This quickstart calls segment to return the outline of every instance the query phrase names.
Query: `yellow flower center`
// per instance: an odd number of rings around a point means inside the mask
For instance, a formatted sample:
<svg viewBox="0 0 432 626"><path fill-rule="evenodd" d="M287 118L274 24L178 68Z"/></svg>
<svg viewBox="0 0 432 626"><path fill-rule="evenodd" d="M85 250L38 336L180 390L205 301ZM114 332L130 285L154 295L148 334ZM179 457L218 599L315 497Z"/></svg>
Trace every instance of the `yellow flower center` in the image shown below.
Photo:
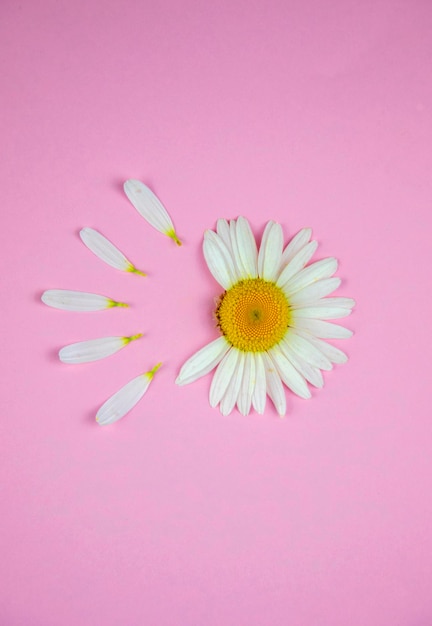
<svg viewBox="0 0 432 626"><path fill-rule="evenodd" d="M239 281L221 296L216 311L216 316L221 332L233 346L244 352L260 352L268 350L281 341L286 334L290 319L289 306L287 299L282 290L274 283L258 278Z"/></svg>

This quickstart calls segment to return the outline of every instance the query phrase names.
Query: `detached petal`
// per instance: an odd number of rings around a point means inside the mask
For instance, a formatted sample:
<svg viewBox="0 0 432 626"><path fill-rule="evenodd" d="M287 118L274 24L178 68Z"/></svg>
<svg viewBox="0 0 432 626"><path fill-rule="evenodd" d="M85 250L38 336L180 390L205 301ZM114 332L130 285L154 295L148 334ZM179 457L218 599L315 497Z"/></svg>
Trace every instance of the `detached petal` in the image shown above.
<svg viewBox="0 0 432 626"><path fill-rule="evenodd" d="M74 343L64 347L59 352L59 358L63 363L74 364L92 362L105 358L114 354L136 339L140 338L142 333L128 337L109 337L94 339L86 341Z"/></svg>
<svg viewBox="0 0 432 626"><path fill-rule="evenodd" d="M99 425L106 425L114 423L126 415L138 402L146 392L153 378L155 373L161 365L160 362L151 370L133 379L107 400L97 412L96 419Z"/></svg>
<svg viewBox="0 0 432 626"><path fill-rule="evenodd" d="M176 385L185 385L190 383L205 375L215 368L222 359L230 347L223 335L205 346L197 352L184 363L176 380Z"/></svg>
<svg viewBox="0 0 432 626"><path fill-rule="evenodd" d="M101 295L90 293L76 291L56 289L44 291L41 297L42 302L47 305L54 308L71 311L78 311L82 312L103 310L115 307L128 307L129 305L125 303L115 301L107 297Z"/></svg>
<svg viewBox="0 0 432 626"><path fill-rule="evenodd" d="M132 204L147 222L156 229L174 240L177 245L181 245L181 241L178 238L171 218L163 205L154 193L145 185L140 181L131 179L124 182L124 190L126 195Z"/></svg>
<svg viewBox="0 0 432 626"><path fill-rule="evenodd" d="M118 270L139 274L145 277L145 273L139 270L128 260L124 254L109 241L106 237L96 230L87 226L80 231L80 237L84 244L98 257L104 262Z"/></svg>

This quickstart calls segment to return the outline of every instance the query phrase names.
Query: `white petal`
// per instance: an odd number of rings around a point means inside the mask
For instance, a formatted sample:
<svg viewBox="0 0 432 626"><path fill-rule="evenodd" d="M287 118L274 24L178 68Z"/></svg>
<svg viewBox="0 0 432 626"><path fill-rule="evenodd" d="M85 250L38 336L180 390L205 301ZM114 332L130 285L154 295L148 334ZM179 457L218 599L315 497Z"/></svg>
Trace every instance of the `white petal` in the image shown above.
<svg viewBox="0 0 432 626"><path fill-rule="evenodd" d="M337 308L352 309L356 304L354 299L346 297L323 297L313 301L309 306L318 306L321 308Z"/></svg>
<svg viewBox="0 0 432 626"><path fill-rule="evenodd" d="M266 280L271 281L275 280L280 266L283 243L283 235L281 225L272 221L269 221L266 226L263 235L258 256L258 273L260 277Z"/></svg>
<svg viewBox="0 0 432 626"><path fill-rule="evenodd" d="M231 380L232 379L240 357L240 352L235 348L231 348L225 355L218 365L212 380L210 388L209 397L210 406L215 407L220 402L226 391Z"/></svg>
<svg viewBox="0 0 432 626"><path fill-rule="evenodd" d="M312 336L308 333L301 331L296 331L303 336L324 355L331 362L337 364L342 364L348 361L348 357L343 351L328 343L327 342Z"/></svg>
<svg viewBox="0 0 432 626"><path fill-rule="evenodd" d="M323 370L332 370L332 365L330 361L312 342L308 337L299 334L295 331L292 328L283 341L285 345L282 350L288 355L290 350L291 350L302 359L313 366Z"/></svg>
<svg viewBox="0 0 432 626"><path fill-rule="evenodd" d="M309 382L317 388L323 388L324 382L321 370L311 365L302 358L297 355L293 350L288 347L286 343L282 342L279 345L283 353L301 375Z"/></svg>
<svg viewBox="0 0 432 626"><path fill-rule="evenodd" d="M348 308L338 307L321 306L318 304L315 306L308 306L301 308L293 309L291 312L292 319L304 318L319 319L336 319L345 317L351 314L351 309Z"/></svg>
<svg viewBox="0 0 432 626"><path fill-rule="evenodd" d="M230 252L232 252L231 246L230 229L229 222L225 219L221 218L217 220L216 227L216 231L223 241L227 247Z"/></svg>
<svg viewBox="0 0 432 626"><path fill-rule="evenodd" d="M282 256L280 269L283 269L294 257L310 240L312 233L312 228L304 228L295 235L288 244L283 252Z"/></svg>
<svg viewBox="0 0 432 626"><path fill-rule="evenodd" d="M205 346L197 352L184 363L176 380L176 384L181 385L188 384L209 373L221 360L230 347L223 335Z"/></svg>
<svg viewBox="0 0 432 626"><path fill-rule="evenodd" d="M335 258L331 257L329 258L323 259L312 264L302 270L289 281L285 286L287 292L294 293L321 279L329 278L331 276L337 271L338 263Z"/></svg>
<svg viewBox="0 0 432 626"><path fill-rule="evenodd" d="M90 293L76 291L57 289L52 289L44 292L41 297L42 302L47 305L54 308L71 311L96 311L116 307L128 307L129 305L125 303L117 302L107 297L101 295Z"/></svg>
<svg viewBox="0 0 432 626"><path fill-rule="evenodd" d="M255 363L255 386L252 397L252 404L255 410L261 415L264 413L266 402L267 389L265 368L263 359L261 353L254 353L253 356Z"/></svg>
<svg viewBox="0 0 432 626"><path fill-rule="evenodd" d="M140 181L131 179L124 182L124 190L126 195L132 204L137 210L153 227L171 238L179 245L182 245L177 236L172 220L165 208L155 194L145 185Z"/></svg>
<svg viewBox="0 0 432 626"><path fill-rule="evenodd" d="M208 230L204 234L203 251L206 262L210 271L218 283L225 289L229 289L232 285L238 281L238 275L230 252L220 237L212 231Z"/></svg>
<svg viewBox="0 0 432 626"><path fill-rule="evenodd" d="M138 334L130 337L109 337L94 339L86 341L74 343L64 347L59 352L59 357L62 362L70 364L84 363L96 361L112 355L127 345L132 341L142 336L142 334Z"/></svg>
<svg viewBox="0 0 432 626"><path fill-rule="evenodd" d="M236 273L239 279L244 279L248 277L245 269L244 269L242 260L240 256L237 240L236 233L236 220L231 220L229 224L230 234L230 247L235 268L236 268Z"/></svg>
<svg viewBox="0 0 432 626"><path fill-rule="evenodd" d="M109 265L119 270L139 274L145 276L145 274L134 266L119 249L114 246L106 237L96 230L88 227L85 227L80 232L80 236L84 244L97 256L103 261Z"/></svg>
<svg viewBox="0 0 432 626"><path fill-rule="evenodd" d="M97 413L96 420L99 425L105 425L112 424L126 415L138 402L146 392L153 378L155 373L161 364L159 364L151 370L137 377L130 381L104 403Z"/></svg>
<svg viewBox="0 0 432 626"><path fill-rule="evenodd" d="M240 413L245 416L249 414L251 408L253 392L254 392L256 382L255 371L255 359L253 353L246 353L245 358L244 369L237 404Z"/></svg>
<svg viewBox="0 0 432 626"><path fill-rule="evenodd" d="M264 362L266 378L267 392L273 403L278 413L281 417L285 415L286 411L286 399L283 387L276 365L266 352L261 353Z"/></svg>
<svg viewBox="0 0 432 626"><path fill-rule="evenodd" d="M249 224L248 220L240 216L237 221L236 226L236 236L239 253L245 273L247 278L253 278L257 277L257 263L258 253L256 241Z"/></svg>
<svg viewBox="0 0 432 626"><path fill-rule="evenodd" d="M297 395L305 399L309 399L311 397L311 393L303 376L296 370L292 364L286 357L277 345L268 352L276 366L283 383Z"/></svg>
<svg viewBox="0 0 432 626"><path fill-rule="evenodd" d="M292 307L300 308L310 304L321 298L323 298L336 290L341 285L341 279L337 277L333 277L317 281L298 291L293 294L289 292L288 288L284 288L284 292L288 298L289 302Z"/></svg>
<svg viewBox="0 0 432 626"><path fill-rule="evenodd" d="M312 241L302 248L284 268L281 273L277 281L277 285L283 288L285 284L303 269L307 262L311 259L319 244L315 241Z"/></svg>
<svg viewBox="0 0 432 626"><path fill-rule="evenodd" d="M304 330L319 338L330 339L350 338L354 332L344 327L336 324L335 324L320 320L302 318L294 320L294 328Z"/></svg>
<svg viewBox="0 0 432 626"><path fill-rule="evenodd" d="M237 401L242 380L245 360L245 354L239 351L239 356L236 368L235 368L233 376L229 382L228 387L220 403L220 410L223 416L229 415L232 411Z"/></svg>

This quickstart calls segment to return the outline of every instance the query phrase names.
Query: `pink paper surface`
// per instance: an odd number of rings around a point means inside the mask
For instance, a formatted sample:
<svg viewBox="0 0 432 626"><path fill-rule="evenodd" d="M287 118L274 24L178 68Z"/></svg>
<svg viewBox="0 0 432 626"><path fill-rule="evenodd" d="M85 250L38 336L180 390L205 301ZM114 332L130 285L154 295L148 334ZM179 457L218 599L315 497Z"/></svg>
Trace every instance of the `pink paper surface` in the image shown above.
<svg viewBox="0 0 432 626"><path fill-rule="evenodd" d="M0 621L1 626L287 626L428 626L432 624L431 387L431 111L432 5L426 1L191 1L4 1L0 13L1 117L2 390L1 401L2 479ZM217 335L211 314L220 289L206 269L201 250L203 230L214 227L217 218L248 217L258 238L269 218L281 222L287 239L304 226L311 226L320 244L315 259L334 254L340 261L341 294L356 298L358 305L346 324L356 332L353 338L339 343L351 360L325 375L326 386L306 402L288 393L288 418L280 420L270 405L264 416L233 414L226 419L208 405L209 376L185 388L173 384L183 360ZM146 224L123 196L122 183L127 178L140 178L158 194L170 212L184 244L181 249ZM126 382L159 361L164 362L147 395L129 415L112 427L100 428L93 419L99 406ZM90 338L139 333L145 336L108 360L79 366L61 365L56 354L62 345ZM131 308L84 314L52 310L40 303L40 294L51 287L95 291L132 304ZM148 271L149 278L123 274L103 264L82 245L77 232L86 225L102 231L139 267Z"/></svg>

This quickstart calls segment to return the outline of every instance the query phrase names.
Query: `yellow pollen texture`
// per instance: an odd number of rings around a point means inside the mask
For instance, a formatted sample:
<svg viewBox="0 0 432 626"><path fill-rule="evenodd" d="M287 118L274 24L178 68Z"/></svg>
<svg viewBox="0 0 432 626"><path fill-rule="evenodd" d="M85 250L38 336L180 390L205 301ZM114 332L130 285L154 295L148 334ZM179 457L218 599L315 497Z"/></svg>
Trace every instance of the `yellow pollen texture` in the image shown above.
<svg viewBox="0 0 432 626"><path fill-rule="evenodd" d="M243 280L237 283L221 296L216 311L216 316L220 330L229 342L235 347L244 352L262 352L268 350L279 342L285 336L290 320L288 301L282 290L276 284L257 278Z"/></svg>

